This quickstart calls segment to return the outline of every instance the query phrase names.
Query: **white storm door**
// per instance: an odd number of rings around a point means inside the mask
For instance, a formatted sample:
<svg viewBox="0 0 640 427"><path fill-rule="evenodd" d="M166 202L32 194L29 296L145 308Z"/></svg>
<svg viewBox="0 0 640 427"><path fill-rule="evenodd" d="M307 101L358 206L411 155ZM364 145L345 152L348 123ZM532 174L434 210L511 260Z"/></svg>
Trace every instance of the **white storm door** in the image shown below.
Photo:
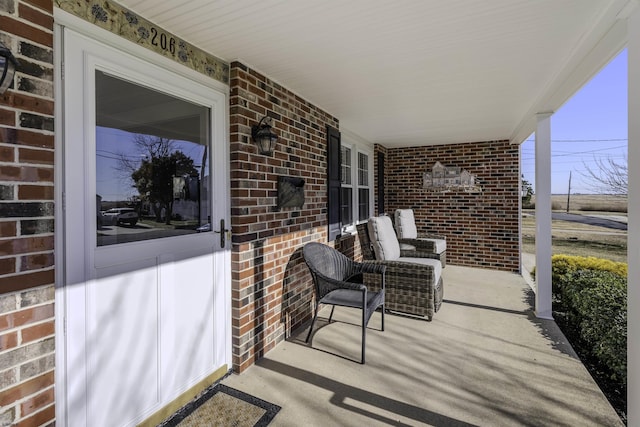
<svg viewBox="0 0 640 427"><path fill-rule="evenodd" d="M58 371L64 375L64 418L59 424L71 426L134 426L214 372L231 365L230 280L230 243L227 235L218 233L221 223L229 224L226 94L170 68L100 43L66 28L63 32L64 87L64 264L65 365Z"/></svg>

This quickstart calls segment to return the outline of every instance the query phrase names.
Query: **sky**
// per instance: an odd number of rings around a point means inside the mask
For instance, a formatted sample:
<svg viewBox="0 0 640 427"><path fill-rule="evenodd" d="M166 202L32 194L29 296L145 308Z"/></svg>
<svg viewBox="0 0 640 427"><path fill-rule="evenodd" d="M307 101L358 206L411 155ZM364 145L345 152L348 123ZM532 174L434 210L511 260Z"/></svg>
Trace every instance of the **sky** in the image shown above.
<svg viewBox="0 0 640 427"><path fill-rule="evenodd" d="M594 162L597 158L606 161L610 158L619 163L626 163L627 147L627 51L625 49L607 65L559 109L551 116L552 164L552 175L551 190L553 194L567 194L569 187L569 177L571 172L571 194L590 193L594 192L584 175L587 167L597 170ZM521 144L522 156L522 172L525 179L535 187L535 165L534 134Z"/></svg>

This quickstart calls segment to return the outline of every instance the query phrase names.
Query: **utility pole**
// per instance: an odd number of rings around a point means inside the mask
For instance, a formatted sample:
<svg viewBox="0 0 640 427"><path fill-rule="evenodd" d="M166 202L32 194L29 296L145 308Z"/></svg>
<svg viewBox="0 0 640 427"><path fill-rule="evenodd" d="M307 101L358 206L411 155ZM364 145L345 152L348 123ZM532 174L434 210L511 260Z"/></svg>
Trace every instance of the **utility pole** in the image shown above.
<svg viewBox="0 0 640 427"><path fill-rule="evenodd" d="M570 171L568 188L567 201L567 203L566 212L569 213L570 203L571 184L571 171Z"/></svg>

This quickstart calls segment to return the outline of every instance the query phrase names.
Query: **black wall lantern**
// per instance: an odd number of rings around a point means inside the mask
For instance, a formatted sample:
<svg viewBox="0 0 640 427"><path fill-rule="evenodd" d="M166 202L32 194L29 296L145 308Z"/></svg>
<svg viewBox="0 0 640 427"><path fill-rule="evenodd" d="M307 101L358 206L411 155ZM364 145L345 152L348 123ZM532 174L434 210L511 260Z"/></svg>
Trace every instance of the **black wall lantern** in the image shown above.
<svg viewBox="0 0 640 427"><path fill-rule="evenodd" d="M278 136L270 130L272 126L267 122L272 121L270 117L264 116L257 125L252 127L252 137L258 148L259 153L263 155L272 156Z"/></svg>
<svg viewBox="0 0 640 427"><path fill-rule="evenodd" d="M9 49L0 42L0 94L3 94L8 88L11 85L16 68L19 64Z"/></svg>

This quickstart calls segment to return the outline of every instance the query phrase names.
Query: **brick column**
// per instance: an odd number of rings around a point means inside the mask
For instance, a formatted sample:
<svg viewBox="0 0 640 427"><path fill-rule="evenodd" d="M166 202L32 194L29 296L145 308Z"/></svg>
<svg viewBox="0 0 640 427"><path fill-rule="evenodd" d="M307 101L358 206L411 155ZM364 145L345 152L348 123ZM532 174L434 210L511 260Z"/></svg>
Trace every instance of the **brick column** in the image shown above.
<svg viewBox="0 0 640 427"><path fill-rule="evenodd" d="M53 182L54 178L53 93L53 2L49 0L30 1L0 0L0 41L11 50L20 62L12 85L5 94L0 95L0 425L32 426L37 425L53 425L55 417L54 394L54 233Z"/></svg>

